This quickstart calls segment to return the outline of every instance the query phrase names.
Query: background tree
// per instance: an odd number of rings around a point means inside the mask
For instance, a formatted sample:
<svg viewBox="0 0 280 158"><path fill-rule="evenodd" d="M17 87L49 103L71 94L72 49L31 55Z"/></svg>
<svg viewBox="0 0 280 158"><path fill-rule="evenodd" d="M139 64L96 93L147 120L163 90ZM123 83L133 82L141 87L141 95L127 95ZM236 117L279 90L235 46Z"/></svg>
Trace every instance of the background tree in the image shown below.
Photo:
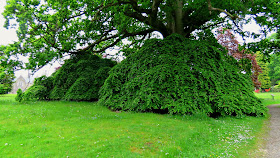
<svg viewBox="0 0 280 158"><path fill-rule="evenodd" d="M271 59L269 63L268 62L269 76L271 81L271 85L273 86L278 84L278 82L280 79L280 56L276 54L278 53L274 53L271 55ZM267 38L269 41L273 41L277 43L280 41L279 33L275 33L273 34Z"/></svg>
<svg viewBox="0 0 280 158"><path fill-rule="evenodd" d="M11 91L12 90L12 86L14 78L15 78L14 73L14 68L17 66L15 65L19 65L19 62L17 61L10 60L7 52L11 52L9 51L13 49L9 49L12 48L13 44L6 46L0 46L0 94L5 94Z"/></svg>
<svg viewBox="0 0 280 158"><path fill-rule="evenodd" d="M20 46L19 47L19 43L14 43L4 46L5 45L0 45L0 67L2 67L8 69L9 71L13 71L19 69L21 69L23 64L16 56L14 56L12 55L17 53L16 52Z"/></svg>
<svg viewBox="0 0 280 158"><path fill-rule="evenodd" d="M262 0L254 1L248 0L242 1L238 0L224 1L198 0L144 0L140 1L134 0L65 0L61 1L53 0L47 0L43 2L39 0L8 0L3 14L6 19L5 28L18 26L18 34L20 47L14 47L10 54L16 55L18 53L29 56L29 62L26 66L34 69L39 68L53 60L63 57L66 54L80 54L102 52L109 48L116 46L119 48L125 49L142 45L143 41L151 38L153 32L159 33L164 38L174 33L179 34L187 38L196 36L197 32L213 28L222 23L227 26L235 28L234 30L240 33L244 36L252 36L247 32L243 32L239 28L240 24L244 24L249 23L251 19L256 21L260 25L267 26L264 31L273 29L275 25L279 24L278 13L279 3L275 0ZM219 16L223 12L227 16ZM248 18L246 15L253 15ZM127 42L123 42L124 38ZM272 19L268 21L265 19Z"/></svg>
<svg viewBox="0 0 280 158"><path fill-rule="evenodd" d="M261 87L261 83L258 79L260 73L262 73L262 70L258 63L256 59L256 55L252 54L253 53L247 50L240 50L240 46L239 43L233 34L229 29L221 28L219 28L218 31L217 39L219 43L220 44L228 50L228 55L232 56L233 57L238 61L242 68L242 71L244 71L247 73L251 74L251 78L256 88L260 88Z"/></svg>
<svg viewBox="0 0 280 158"><path fill-rule="evenodd" d="M273 86L277 84L278 84L278 82L280 79L280 56L278 56L274 54L272 55L271 56L271 60L269 64L268 65L269 72L269 76L271 80L271 85Z"/></svg>
<svg viewBox="0 0 280 158"><path fill-rule="evenodd" d="M271 87L271 83L269 75L269 72L268 63L267 63L263 61L264 57L264 56L261 52L257 52L256 55L257 55L256 59L258 64L261 68L262 72L259 74L258 78L261 83L261 88L264 89L269 89Z"/></svg>
<svg viewBox="0 0 280 158"><path fill-rule="evenodd" d="M13 79L15 78L14 75L13 71L9 71L3 67L0 67L0 94L6 94L12 90Z"/></svg>

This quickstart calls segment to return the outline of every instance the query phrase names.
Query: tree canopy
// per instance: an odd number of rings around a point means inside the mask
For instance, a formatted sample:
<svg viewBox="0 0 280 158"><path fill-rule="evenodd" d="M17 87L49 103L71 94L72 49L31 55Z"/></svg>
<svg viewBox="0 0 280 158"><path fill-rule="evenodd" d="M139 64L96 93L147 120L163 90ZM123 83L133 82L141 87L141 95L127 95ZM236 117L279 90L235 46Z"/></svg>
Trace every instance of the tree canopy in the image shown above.
<svg viewBox="0 0 280 158"><path fill-rule="evenodd" d="M143 41L152 37L152 33L157 32L164 38L171 34L176 33L188 38L197 36L199 32L207 30L222 24L234 29L236 31L245 36L257 35L242 31L240 26L253 20L259 24L267 27L263 29L264 33L279 25L279 2L276 0L236 0L224 1L202 0L58 0L8 0L3 14L6 19L5 28L17 27L17 33L19 38L18 47L14 47L13 51L9 51L9 54L20 54L29 56L29 63L26 68L33 68L40 67L48 63L54 59L60 58L67 54L99 53L115 46L123 50L141 45ZM205 32L201 35L209 36ZM225 16L220 16L223 11Z"/></svg>

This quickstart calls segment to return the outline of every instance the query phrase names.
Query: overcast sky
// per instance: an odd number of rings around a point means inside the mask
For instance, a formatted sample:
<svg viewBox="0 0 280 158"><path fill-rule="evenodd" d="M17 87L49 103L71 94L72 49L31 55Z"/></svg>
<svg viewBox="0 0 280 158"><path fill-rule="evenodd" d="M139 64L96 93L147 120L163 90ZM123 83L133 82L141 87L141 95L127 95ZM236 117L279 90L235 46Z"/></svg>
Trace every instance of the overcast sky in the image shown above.
<svg viewBox="0 0 280 158"><path fill-rule="evenodd" d="M3 27L5 20L3 16L2 17L3 10L4 12L4 7L6 4L6 0L0 0L0 14L1 12L0 21L0 45L6 45L10 43L13 43L13 41L17 41L17 37L15 29L10 29L8 30Z"/></svg>

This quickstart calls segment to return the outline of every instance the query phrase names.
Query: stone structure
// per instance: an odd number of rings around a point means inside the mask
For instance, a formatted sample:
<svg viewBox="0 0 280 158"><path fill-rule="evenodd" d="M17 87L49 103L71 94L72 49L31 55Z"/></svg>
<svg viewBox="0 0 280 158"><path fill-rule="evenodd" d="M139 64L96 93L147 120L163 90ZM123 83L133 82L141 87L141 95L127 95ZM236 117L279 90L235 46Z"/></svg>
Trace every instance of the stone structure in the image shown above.
<svg viewBox="0 0 280 158"><path fill-rule="evenodd" d="M24 91L29 87L32 85L26 81L21 75L20 77L18 77L15 81L13 85L13 88L11 92L9 93L14 94L16 94L18 89L22 89L20 90Z"/></svg>

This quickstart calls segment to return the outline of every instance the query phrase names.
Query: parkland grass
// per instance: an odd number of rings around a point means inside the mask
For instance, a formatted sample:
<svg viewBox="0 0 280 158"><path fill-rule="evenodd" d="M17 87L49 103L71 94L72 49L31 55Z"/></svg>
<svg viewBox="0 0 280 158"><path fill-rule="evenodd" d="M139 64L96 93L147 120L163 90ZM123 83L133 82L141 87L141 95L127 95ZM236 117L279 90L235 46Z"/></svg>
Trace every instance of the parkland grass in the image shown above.
<svg viewBox="0 0 280 158"><path fill-rule="evenodd" d="M263 126L267 118L245 117L241 119L230 117L226 117L215 119L200 115L190 116L177 116L148 113L118 112L113 112L104 107L92 102L68 102L60 101L17 103L14 99L15 95L5 95L0 97L0 157L89 157L123 157L127 158L142 157L203 157L207 158L214 157L251 157L258 154L259 143L264 133Z"/></svg>
<svg viewBox="0 0 280 158"><path fill-rule="evenodd" d="M263 104L268 105L276 104L280 104L280 92L265 92L263 93L255 93L256 96L262 100ZM274 96L274 97L272 96L273 94Z"/></svg>

